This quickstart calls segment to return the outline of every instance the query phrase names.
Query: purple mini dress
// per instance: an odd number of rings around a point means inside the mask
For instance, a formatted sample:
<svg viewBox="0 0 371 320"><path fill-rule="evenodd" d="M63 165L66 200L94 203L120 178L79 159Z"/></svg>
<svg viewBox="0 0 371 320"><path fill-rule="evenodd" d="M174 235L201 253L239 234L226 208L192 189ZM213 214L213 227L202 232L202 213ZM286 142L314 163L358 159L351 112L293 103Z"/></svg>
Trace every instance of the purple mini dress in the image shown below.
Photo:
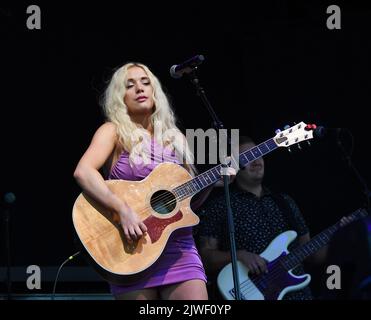
<svg viewBox="0 0 371 320"><path fill-rule="evenodd" d="M169 238L167 243L161 255L154 264L147 269L144 276L136 282L125 285L110 284L112 294L118 295L132 291L141 289L173 284L189 280L196 279L207 281L202 262L195 245L191 227L185 227L174 231ZM179 163L174 153L158 145L153 138L151 144L151 159L147 164L137 161L134 166L129 163L129 154L125 151L120 155L118 160L112 169L109 175L108 179L117 179L137 181L144 179L160 163L165 161L170 162ZM154 152L154 146L156 146L156 152Z"/></svg>

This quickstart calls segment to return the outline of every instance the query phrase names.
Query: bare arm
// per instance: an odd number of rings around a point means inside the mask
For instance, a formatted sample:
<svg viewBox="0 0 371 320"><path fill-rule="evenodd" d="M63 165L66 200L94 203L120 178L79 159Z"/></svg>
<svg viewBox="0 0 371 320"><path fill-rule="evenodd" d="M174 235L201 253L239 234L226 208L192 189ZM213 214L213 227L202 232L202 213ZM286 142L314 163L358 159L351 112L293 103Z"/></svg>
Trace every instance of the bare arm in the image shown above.
<svg viewBox="0 0 371 320"><path fill-rule="evenodd" d="M110 190L104 182L103 178L98 170L101 168L110 156L115 148L116 138L115 128L113 124L109 123L105 123L97 130L92 140L90 145L80 160L74 172L74 177L82 189L88 194L97 200L102 204L109 209L119 212L124 205L120 199L113 193Z"/></svg>
<svg viewBox="0 0 371 320"><path fill-rule="evenodd" d="M101 168L114 151L117 140L115 124L109 123L105 123L97 130L92 140L90 145L80 160L74 172L74 177L82 189L89 195L95 199L107 208L116 212L119 214L122 226L125 234L128 240L135 239L141 236L146 231L146 227L139 219L137 215L133 213L126 203L113 193L108 187L104 181L104 179L98 170Z"/></svg>

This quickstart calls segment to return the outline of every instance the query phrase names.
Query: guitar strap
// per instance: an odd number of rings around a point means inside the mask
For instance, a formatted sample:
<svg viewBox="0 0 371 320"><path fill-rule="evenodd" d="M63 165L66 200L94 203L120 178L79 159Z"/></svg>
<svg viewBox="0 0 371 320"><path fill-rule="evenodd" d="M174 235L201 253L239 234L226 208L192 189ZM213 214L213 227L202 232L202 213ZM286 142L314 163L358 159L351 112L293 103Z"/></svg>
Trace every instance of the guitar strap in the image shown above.
<svg viewBox="0 0 371 320"><path fill-rule="evenodd" d="M292 210L288 202L283 196L281 193L272 192L271 195L276 204L286 220L289 226L289 229L295 230L295 232L297 228L296 223L293 216Z"/></svg>

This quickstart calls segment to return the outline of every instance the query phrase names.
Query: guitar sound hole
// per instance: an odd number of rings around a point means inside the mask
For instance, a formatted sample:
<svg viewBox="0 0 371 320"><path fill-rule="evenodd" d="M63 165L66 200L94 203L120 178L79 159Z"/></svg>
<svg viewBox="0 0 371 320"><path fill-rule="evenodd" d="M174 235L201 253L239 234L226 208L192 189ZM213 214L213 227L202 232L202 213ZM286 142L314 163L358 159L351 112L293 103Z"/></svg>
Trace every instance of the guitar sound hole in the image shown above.
<svg viewBox="0 0 371 320"><path fill-rule="evenodd" d="M176 199L174 195L170 192L166 190L159 190L154 193L151 198L150 203L152 207L157 213L162 214L167 214L173 211L176 206Z"/></svg>

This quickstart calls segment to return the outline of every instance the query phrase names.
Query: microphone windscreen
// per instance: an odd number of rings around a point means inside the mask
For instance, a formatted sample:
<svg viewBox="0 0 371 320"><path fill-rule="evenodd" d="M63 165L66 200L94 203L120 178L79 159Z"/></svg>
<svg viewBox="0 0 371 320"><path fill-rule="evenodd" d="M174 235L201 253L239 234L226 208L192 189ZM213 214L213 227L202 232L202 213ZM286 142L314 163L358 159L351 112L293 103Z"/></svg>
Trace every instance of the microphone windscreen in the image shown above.
<svg viewBox="0 0 371 320"><path fill-rule="evenodd" d="M176 69L177 65L173 65L170 69L170 73L171 77L175 78L179 78L182 76L180 75L177 73L176 74Z"/></svg>
<svg viewBox="0 0 371 320"><path fill-rule="evenodd" d="M11 204L15 202L16 198L14 193L10 192L6 193L4 196L4 200L7 204Z"/></svg>

